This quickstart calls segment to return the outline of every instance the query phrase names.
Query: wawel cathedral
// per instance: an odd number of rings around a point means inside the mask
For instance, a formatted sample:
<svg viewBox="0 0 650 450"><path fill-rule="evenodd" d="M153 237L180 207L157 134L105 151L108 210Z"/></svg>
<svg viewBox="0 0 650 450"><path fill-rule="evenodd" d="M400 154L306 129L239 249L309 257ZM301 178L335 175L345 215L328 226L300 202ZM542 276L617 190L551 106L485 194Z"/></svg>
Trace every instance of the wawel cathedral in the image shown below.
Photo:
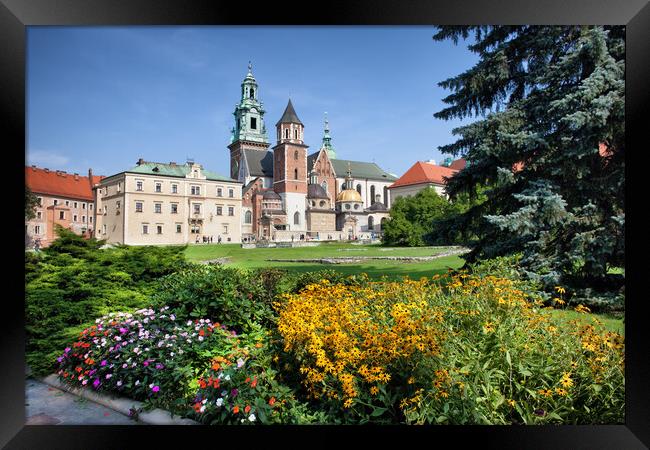
<svg viewBox="0 0 650 450"><path fill-rule="evenodd" d="M390 201L388 188L397 178L383 170L374 163L337 159L326 118L323 137L319 150L310 154L304 140L304 125L300 120L290 100L282 116L276 124L276 143L272 148L267 132L259 89L249 63L248 72L241 85L241 99L234 112L235 119L230 146L230 177L243 183L242 200L242 241L269 240L283 241L317 239L321 240L369 238L382 233L382 226L389 215Z"/></svg>

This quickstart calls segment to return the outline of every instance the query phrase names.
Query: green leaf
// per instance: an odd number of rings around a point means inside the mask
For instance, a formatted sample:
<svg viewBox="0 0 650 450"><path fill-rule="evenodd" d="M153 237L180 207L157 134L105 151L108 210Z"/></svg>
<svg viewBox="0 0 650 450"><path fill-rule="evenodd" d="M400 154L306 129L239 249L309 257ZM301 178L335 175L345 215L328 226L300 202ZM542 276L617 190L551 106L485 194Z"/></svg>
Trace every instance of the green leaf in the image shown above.
<svg viewBox="0 0 650 450"><path fill-rule="evenodd" d="M509 351L506 351L506 359L509 366L512 366L511 357Z"/></svg>
<svg viewBox="0 0 650 450"><path fill-rule="evenodd" d="M387 408L385 408L375 407L372 413L371 412L371 417L375 417L379 416L383 414L387 411Z"/></svg>

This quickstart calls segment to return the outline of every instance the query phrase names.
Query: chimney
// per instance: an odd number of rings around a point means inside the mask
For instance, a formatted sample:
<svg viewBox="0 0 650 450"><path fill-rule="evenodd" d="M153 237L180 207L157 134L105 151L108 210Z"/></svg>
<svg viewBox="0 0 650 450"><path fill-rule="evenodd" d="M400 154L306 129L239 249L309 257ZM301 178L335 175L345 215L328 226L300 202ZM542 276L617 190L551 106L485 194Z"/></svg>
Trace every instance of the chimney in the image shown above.
<svg viewBox="0 0 650 450"><path fill-rule="evenodd" d="M44 168L44 171L47 173L49 173L49 169L48 168Z"/></svg>
<svg viewBox="0 0 650 450"><path fill-rule="evenodd" d="M78 173L74 173L74 178L75 180L79 180L79 176Z"/></svg>
<svg viewBox="0 0 650 450"><path fill-rule="evenodd" d="M431 159L425 162L432 165L436 165L436 164L435 160Z"/></svg>
<svg viewBox="0 0 650 450"><path fill-rule="evenodd" d="M88 177L92 185L93 179L92 169L90 167L88 170Z"/></svg>
<svg viewBox="0 0 650 450"><path fill-rule="evenodd" d="M32 170L34 170L35 171L37 167L35 166L37 165L33 165L31 166Z"/></svg>
<svg viewBox="0 0 650 450"><path fill-rule="evenodd" d="M144 160L141 158L140 157L136 164L139 166L140 165L144 163Z"/></svg>

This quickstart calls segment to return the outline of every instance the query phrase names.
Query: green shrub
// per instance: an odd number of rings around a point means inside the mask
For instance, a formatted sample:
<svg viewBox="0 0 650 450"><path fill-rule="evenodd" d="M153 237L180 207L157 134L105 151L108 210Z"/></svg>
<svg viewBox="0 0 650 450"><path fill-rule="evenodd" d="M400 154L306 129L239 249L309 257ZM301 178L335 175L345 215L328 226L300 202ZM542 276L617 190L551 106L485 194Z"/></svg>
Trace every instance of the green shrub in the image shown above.
<svg viewBox="0 0 650 450"><path fill-rule="evenodd" d="M225 267L220 265L195 265L160 279L152 296L153 304L159 306L167 305L178 317L208 317L240 332L250 332L253 322L266 326L273 324L272 298L268 293L261 279L252 272L242 269Z"/></svg>

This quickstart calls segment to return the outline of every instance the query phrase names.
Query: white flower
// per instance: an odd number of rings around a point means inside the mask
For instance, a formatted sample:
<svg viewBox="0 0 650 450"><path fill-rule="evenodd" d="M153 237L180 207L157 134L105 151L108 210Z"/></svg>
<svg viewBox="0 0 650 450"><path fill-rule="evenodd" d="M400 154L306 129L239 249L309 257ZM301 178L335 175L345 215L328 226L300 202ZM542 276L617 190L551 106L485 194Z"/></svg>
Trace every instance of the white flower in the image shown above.
<svg viewBox="0 0 650 450"><path fill-rule="evenodd" d="M171 316L170 314L170 319L172 320L176 320L174 319L176 318L174 314L172 314Z"/></svg>
<svg viewBox="0 0 650 450"><path fill-rule="evenodd" d="M256 416L253 414L251 414L248 418L249 421L254 422L256 420Z"/></svg>
<svg viewBox="0 0 650 450"><path fill-rule="evenodd" d="M153 388L155 384L153 383L152 382L149 386L149 388Z"/></svg>
<svg viewBox="0 0 650 450"><path fill-rule="evenodd" d="M137 380L136 379L135 386L137 386L141 383L139 382L141 381Z"/></svg>
<svg viewBox="0 0 650 450"><path fill-rule="evenodd" d="M229 376L231 375L226 375L224 379L227 381L229 381L231 377Z"/></svg>
<svg viewBox="0 0 650 450"><path fill-rule="evenodd" d="M205 411L206 407L205 405L204 405L200 407L200 411L201 413Z"/></svg>
<svg viewBox="0 0 650 450"><path fill-rule="evenodd" d="M223 398L219 398L218 400L217 398L216 405L220 407L221 405L222 407L223 402Z"/></svg>
<svg viewBox="0 0 650 450"><path fill-rule="evenodd" d="M199 336L198 339L199 341L203 341L204 340L203 336Z"/></svg>
<svg viewBox="0 0 650 450"><path fill-rule="evenodd" d="M207 401L207 397L206 399L203 399L202 402L204 405Z"/></svg>
<svg viewBox="0 0 650 450"><path fill-rule="evenodd" d="M190 320L189 319L186 325L188 325L188 326L192 324L192 321Z"/></svg>
<svg viewBox="0 0 650 450"><path fill-rule="evenodd" d="M118 386L118 387L122 385L122 381L117 381L116 385Z"/></svg>
<svg viewBox="0 0 650 450"><path fill-rule="evenodd" d="M175 353L174 352L170 352L170 356L172 356L173 357Z"/></svg>

